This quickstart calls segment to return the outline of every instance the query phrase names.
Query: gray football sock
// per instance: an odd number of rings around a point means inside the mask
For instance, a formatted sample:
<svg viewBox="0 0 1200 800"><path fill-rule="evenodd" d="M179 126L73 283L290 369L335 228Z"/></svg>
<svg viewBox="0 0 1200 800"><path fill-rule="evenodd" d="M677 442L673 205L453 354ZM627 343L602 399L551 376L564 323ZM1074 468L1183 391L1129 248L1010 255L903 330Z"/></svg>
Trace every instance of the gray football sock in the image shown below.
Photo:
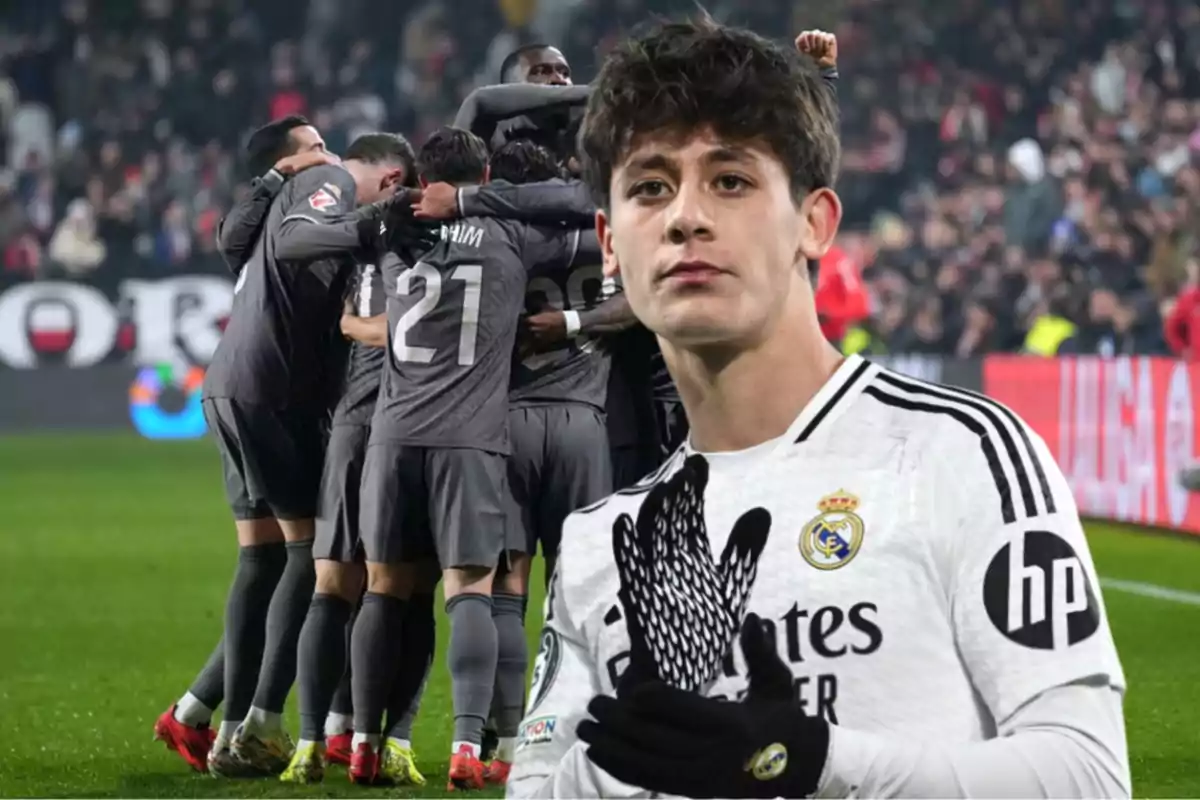
<svg viewBox="0 0 1200 800"><path fill-rule="evenodd" d="M340 680L346 671L346 626L353 609L351 604L337 595L317 594L312 599L298 642L297 681L301 739L318 742L324 741L325 722Z"/></svg>
<svg viewBox="0 0 1200 800"><path fill-rule="evenodd" d="M244 719L250 707L258 680L265 645L268 608L287 561L287 551L283 542L239 547L238 565L225 609L225 721L239 722Z"/></svg>
<svg viewBox="0 0 1200 800"><path fill-rule="evenodd" d="M434 596L430 594L415 594L410 599L403 628L399 667L388 706L388 736L400 739L411 739L412 727L420 706L420 702L431 668L436 644L436 624L434 614Z"/></svg>
<svg viewBox="0 0 1200 800"><path fill-rule="evenodd" d="M455 720L453 740L480 744L482 739L482 727L488 715L495 680L498 643L496 629L492 616L492 598L483 594L467 593L455 596L446 602L446 611L449 618L450 632L447 659L451 678Z"/></svg>
<svg viewBox="0 0 1200 800"><path fill-rule="evenodd" d="M196 677L188 691L209 709L218 709L224 697L225 655L225 638L223 634L201 671Z"/></svg>
<svg viewBox="0 0 1200 800"><path fill-rule="evenodd" d="M268 712L282 713L296 674L297 643L315 587L316 575L312 552L312 540L301 542L286 543L287 559L286 566L270 601L266 626L266 641L260 676L253 700L253 706Z"/></svg>
<svg viewBox="0 0 1200 800"><path fill-rule="evenodd" d="M493 617L498 642L495 679L495 697L492 703L497 735L501 737L516 737L522 716L526 673L528 662L528 650L524 624L524 596L496 593L493 597Z"/></svg>
<svg viewBox="0 0 1200 800"><path fill-rule="evenodd" d="M406 602L391 596L368 592L364 597L355 625L351 641L352 687L355 734L381 734L384 712L395 676L406 606Z"/></svg>
<svg viewBox="0 0 1200 800"><path fill-rule="evenodd" d="M334 695L330 709L332 713L348 716L353 715L351 660L348 656L350 651L350 643L354 625L358 611L358 605L354 607L345 629L345 652L347 656L345 660L345 668Z"/></svg>

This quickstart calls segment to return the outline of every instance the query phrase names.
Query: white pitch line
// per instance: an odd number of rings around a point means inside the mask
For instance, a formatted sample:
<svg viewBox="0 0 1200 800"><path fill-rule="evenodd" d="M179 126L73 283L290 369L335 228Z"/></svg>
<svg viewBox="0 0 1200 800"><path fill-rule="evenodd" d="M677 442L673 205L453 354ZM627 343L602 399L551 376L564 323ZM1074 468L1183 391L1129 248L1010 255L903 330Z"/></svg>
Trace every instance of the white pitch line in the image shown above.
<svg viewBox="0 0 1200 800"><path fill-rule="evenodd" d="M1102 588L1114 590L1131 594L1195 606L1200 606L1200 593L1174 589L1143 582L1116 579L1100 578Z"/></svg>

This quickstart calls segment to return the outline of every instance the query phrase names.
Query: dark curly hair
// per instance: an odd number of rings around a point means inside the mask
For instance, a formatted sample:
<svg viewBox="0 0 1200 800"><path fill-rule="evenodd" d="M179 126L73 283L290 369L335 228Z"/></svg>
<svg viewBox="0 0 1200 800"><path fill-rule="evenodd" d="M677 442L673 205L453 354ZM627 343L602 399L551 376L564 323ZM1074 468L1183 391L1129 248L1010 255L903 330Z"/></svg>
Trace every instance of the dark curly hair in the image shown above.
<svg viewBox="0 0 1200 800"><path fill-rule="evenodd" d="M417 169L420 176L430 183L443 182L458 184L472 184L482 182L487 169L489 156L486 145L478 136L469 131L446 125L433 132L421 147L416 156Z"/></svg>
<svg viewBox="0 0 1200 800"><path fill-rule="evenodd" d="M585 177L600 207L609 208L611 176L638 137L651 134L683 138L696 131L710 127L718 136L735 142L762 141L783 162L797 200L816 188L833 186L840 154L836 99L812 66L790 47L783 47L744 29L721 25L705 14L684 22L656 22L647 32L627 38L607 56L595 81L579 137L579 151Z"/></svg>
<svg viewBox="0 0 1200 800"><path fill-rule="evenodd" d="M548 148L526 139L518 139L507 143L492 153L489 163L491 180L502 180L515 184L538 182L563 177L563 171L554 155Z"/></svg>

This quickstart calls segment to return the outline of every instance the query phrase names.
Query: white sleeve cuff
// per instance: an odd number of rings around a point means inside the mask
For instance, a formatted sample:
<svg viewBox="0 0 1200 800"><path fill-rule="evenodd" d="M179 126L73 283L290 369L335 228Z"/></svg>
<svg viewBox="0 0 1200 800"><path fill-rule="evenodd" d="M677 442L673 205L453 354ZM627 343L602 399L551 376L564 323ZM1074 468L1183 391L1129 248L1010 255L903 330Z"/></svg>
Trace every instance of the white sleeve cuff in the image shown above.
<svg viewBox="0 0 1200 800"><path fill-rule="evenodd" d="M572 310L563 311L565 322L567 336L574 336L580 331L581 322L579 312Z"/></svg>

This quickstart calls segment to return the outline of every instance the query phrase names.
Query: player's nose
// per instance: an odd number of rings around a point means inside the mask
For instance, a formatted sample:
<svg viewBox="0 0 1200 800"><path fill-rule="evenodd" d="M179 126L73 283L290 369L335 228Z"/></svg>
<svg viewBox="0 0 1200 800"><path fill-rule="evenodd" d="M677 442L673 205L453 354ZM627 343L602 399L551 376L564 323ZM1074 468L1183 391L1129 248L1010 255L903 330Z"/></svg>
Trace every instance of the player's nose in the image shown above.
<svg viewBox="0 0 1200 800"><path fill-rule="evenodd" d="M702 191L698 189L690 189L685 185L681 186L667 210L666 219L666 234L669 241L674 244L681 244L693 239L711 239L715 229Z"/></svg>

